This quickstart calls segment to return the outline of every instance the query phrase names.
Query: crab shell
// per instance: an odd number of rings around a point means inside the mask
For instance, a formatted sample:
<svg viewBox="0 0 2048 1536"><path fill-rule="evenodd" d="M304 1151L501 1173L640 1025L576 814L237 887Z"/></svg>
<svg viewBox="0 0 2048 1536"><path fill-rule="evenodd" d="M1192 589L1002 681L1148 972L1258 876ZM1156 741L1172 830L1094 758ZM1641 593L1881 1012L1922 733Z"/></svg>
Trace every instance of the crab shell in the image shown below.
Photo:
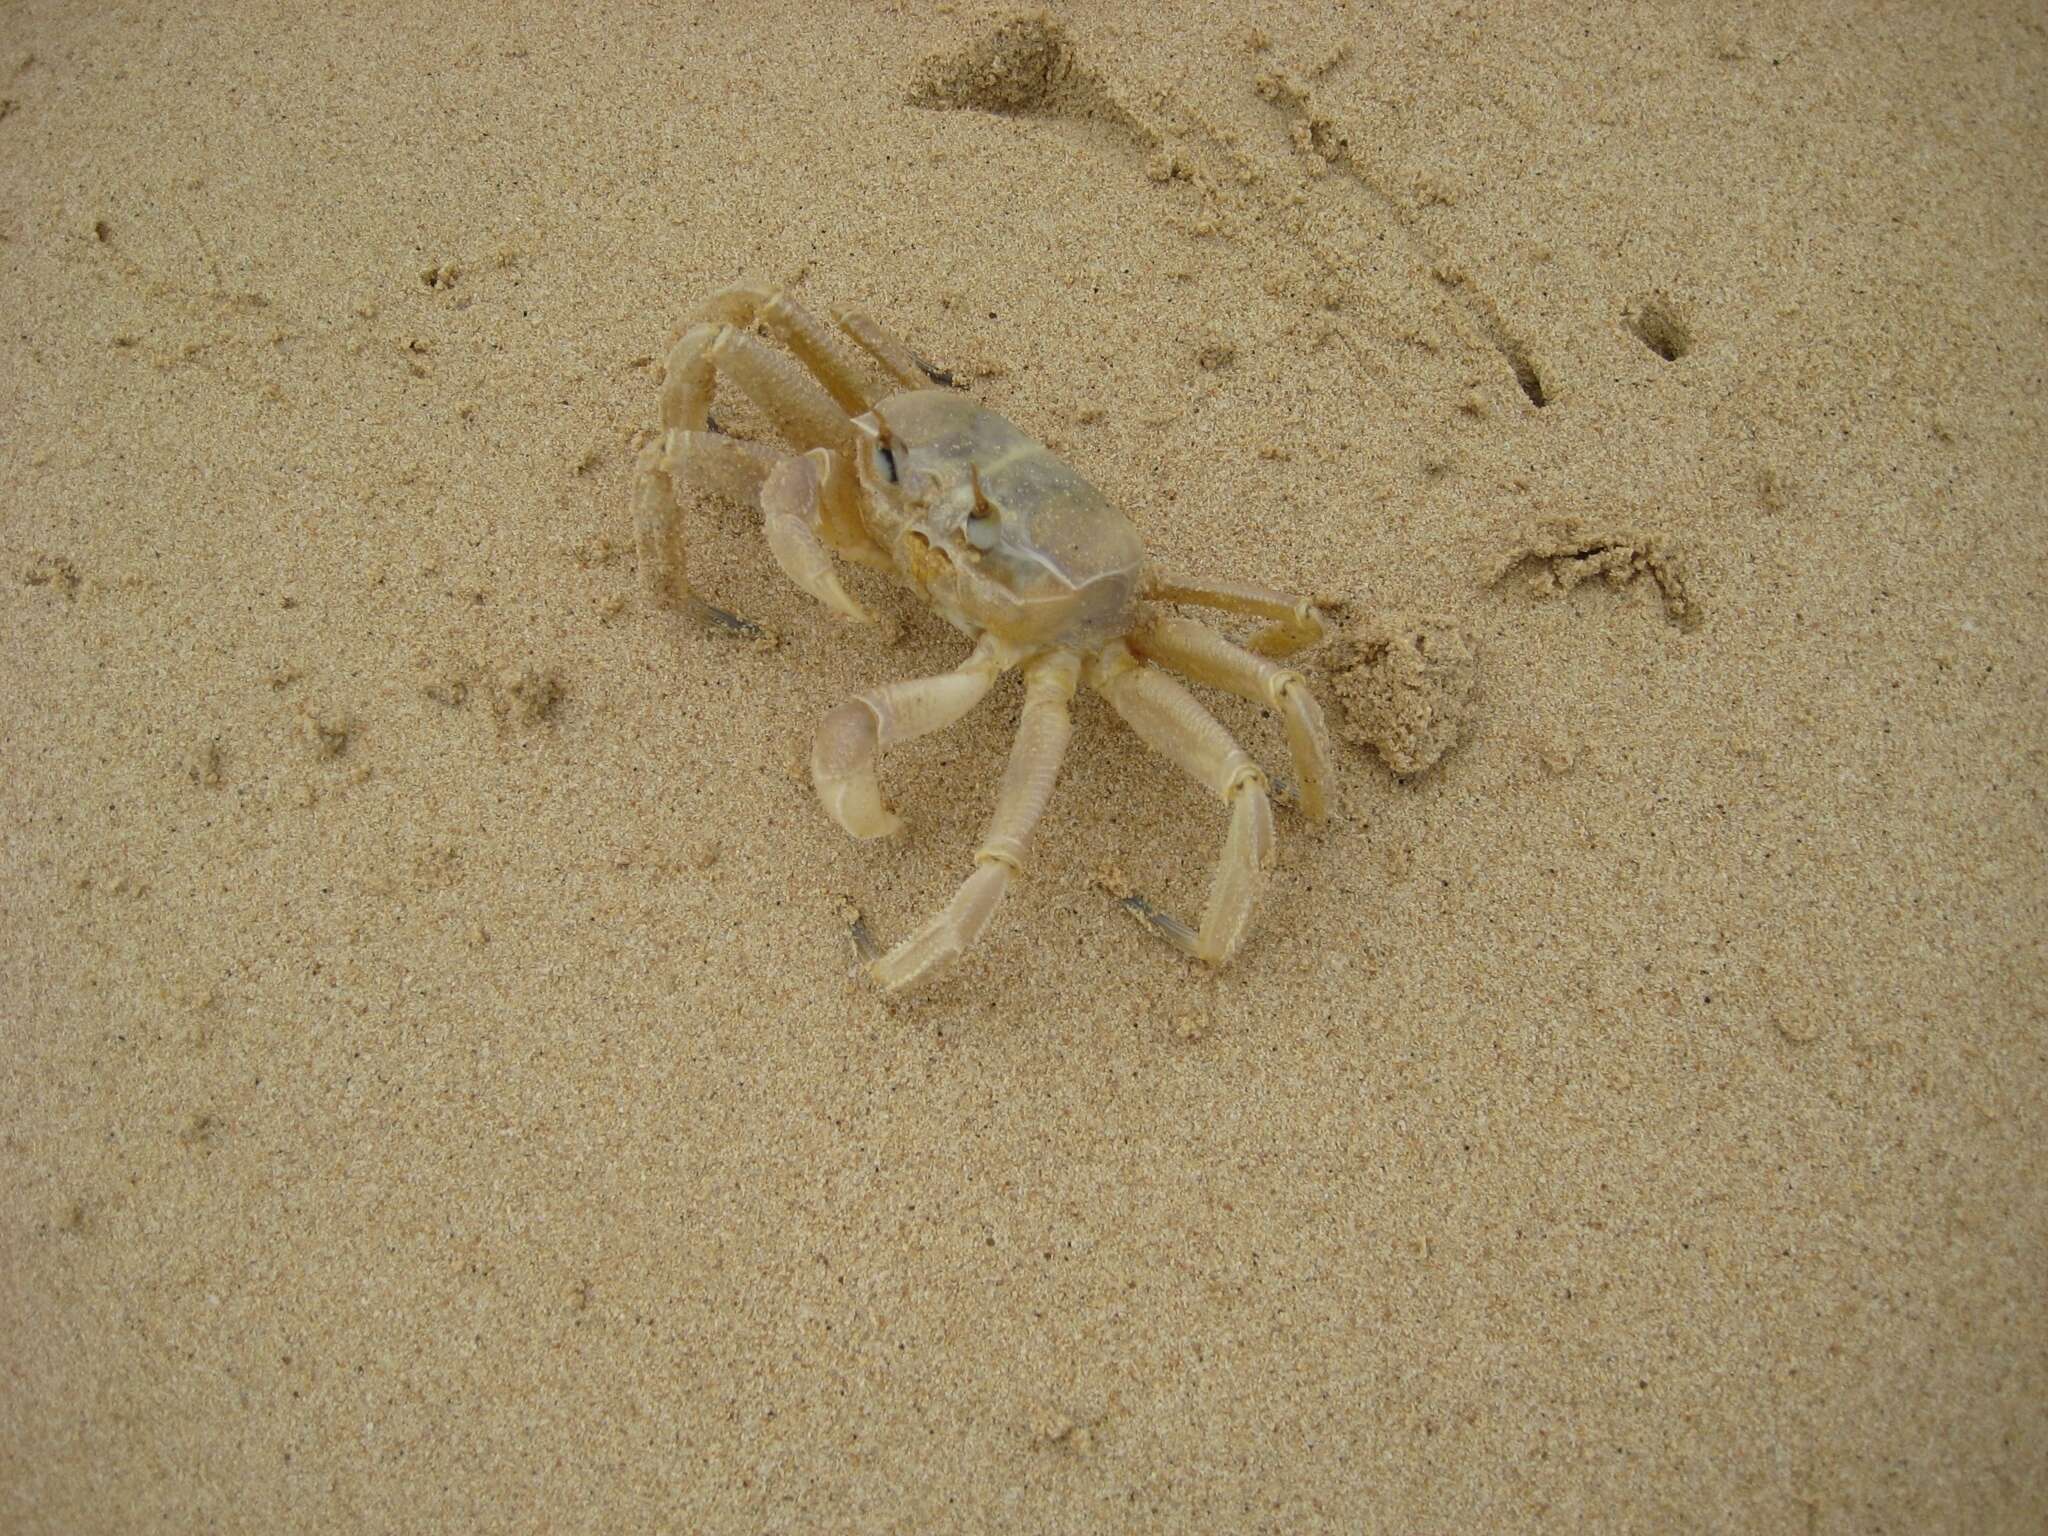
<svg viewBox="0 0 2048 1536"><path fill-rule="evenodd" d="M854 420L860 517L877 544L944 618L968 635L990 634L1027 651L1058 646L1092 653L1132 629L1145 551L1134 527L1087 479L1004 418L946 390L932 389L893 395Z"/></svg>

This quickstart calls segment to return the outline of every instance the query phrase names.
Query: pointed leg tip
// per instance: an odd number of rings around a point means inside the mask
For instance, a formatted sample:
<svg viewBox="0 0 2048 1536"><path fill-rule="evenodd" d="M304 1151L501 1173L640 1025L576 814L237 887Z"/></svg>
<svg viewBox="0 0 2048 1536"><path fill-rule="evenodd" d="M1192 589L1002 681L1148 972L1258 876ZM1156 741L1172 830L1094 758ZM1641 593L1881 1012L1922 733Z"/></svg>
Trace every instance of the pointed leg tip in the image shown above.
<svg viewBox="0 0 2048 1536"><path fill-rule="evenodd" d="M1120 906L1135 917L1150 931L1180 951L1198 957L1199 935L1195 929L1139 894L1133 893L1116 897Z"/></svg>
<svg viewBox="0 0 2048 1536"><path fill-rule="evenodd" d="M863 968L869 978L885 996L897 996L929 981L949 969L961 952L958 948L943 949L935 953L913 951L907 954L902 952L916 944L915 938L891 952L868 963Z"/></svg>
<svg viewBox="0 0 2048 1536"><path fill-rule="evenodd" d="M863 966L862 971L868 982L883 999L894 999L910 988L916 978L908 977L892 977L879 961Z"/></svg>
<svg viewBox="0 0 2048 1536"><path fill-rule="evenodd" d="M856 957L855 975L886 997L896 996L946 968L959 952L942 948L935 951L929 944L920 945L918 935L893 949L886 949L874 934L857 905L849 899L841 902L841 914Z"/></svg>
<svg viewBox="0 0 2048 1536"><path fill-rule="evenodd" d="M757 641L770 640L774 633L753 621L694 597L691 601L692 611L706 627L747 639Z"/></svg>
<svg viewBox="0 0 2048 1536"><path fill-rule="evenodd" d="M848 901L843 906L843 915L847 921L847 932L863 972L872 975L873 964L883 953L881 945L874 937L858 907Z"/></svg>

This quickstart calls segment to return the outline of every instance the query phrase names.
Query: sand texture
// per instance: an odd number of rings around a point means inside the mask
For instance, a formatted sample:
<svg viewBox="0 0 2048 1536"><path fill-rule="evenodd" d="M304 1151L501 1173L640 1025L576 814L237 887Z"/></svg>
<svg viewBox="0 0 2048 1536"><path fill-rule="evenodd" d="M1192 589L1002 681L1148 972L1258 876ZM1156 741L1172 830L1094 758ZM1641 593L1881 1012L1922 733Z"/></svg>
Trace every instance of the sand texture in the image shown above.
<svg viewBox="0 0 2048 1536"><path fill-rule="evenodd" d="M0 460L0 1529L10 1533L552 1530L2041 1532L2048 1516L2048 36L2037 5L1672 7L1078 4L1045 17L960 5L29 4L0 11ZM814 722L857 690L955 665L963 639L869 570L847 581L897 632L848 627L782 578L748 509L688 496L691 581L779 644L692 627L642 591L630 494L670 342L693 305L741 280L880 315L960 388L1049 444L1127 511L1161 565L1328 597L1343 635L1305 660L1336 734L1337 813L1318 826L1282 805L1274 880L1237 963L1205 974L1132 919L1114 890L1197 912L1227 818L1088 693L1030 868L978 948L930 989L885 1001L858 974L849 923L900 938L965 878L1022 704L1014 677L958 727L890 752L883 779L908 835L859 845L825 819L805 777ZM1214 711L1285 782L1278 721L1221 696Z"/></svg>

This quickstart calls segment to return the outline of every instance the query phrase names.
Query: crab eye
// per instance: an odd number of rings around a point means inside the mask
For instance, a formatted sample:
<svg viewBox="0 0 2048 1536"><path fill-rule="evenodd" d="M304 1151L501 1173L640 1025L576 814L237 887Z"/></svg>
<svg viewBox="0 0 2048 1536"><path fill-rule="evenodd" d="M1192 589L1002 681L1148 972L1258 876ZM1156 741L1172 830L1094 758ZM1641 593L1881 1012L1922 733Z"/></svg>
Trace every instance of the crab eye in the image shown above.
<svg viewBox="0 0 2048 1536"><path fill-rule="evenodd" d="M885 479L892 484L898 483L899 477L894 454L891 448L882 445L875 450L876 461Z"/></svg>

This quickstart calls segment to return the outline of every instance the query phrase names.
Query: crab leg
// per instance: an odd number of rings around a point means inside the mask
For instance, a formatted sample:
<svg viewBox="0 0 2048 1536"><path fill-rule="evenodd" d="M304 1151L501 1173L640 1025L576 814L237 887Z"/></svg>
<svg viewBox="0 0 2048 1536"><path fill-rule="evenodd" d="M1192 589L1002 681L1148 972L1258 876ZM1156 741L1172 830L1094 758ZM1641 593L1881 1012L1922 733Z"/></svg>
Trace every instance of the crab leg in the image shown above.
<svg viewBox="0 0 2048 1536"><path fill-rule="evenodd" d="M850 418L829 393L795 358L776 351L738 326L709 320L689 326L667 355L659 405L665 429L706 430L717 377L722 374L735 381L783 435L801 447L824 446L845 450L853 444Z"/></svg>
<svg viewBox="0 0 2048 1536"><path fill-rule="evenodd" d="M1140 737L1220 797L1231 812L1231 823L1199 929L1148 906L1138 909L1157 933L1190 955L1218 967L1228 962L1243 940L1275 853L1272 820L1264 773L1185 686L1137 660L1123 642L1115 642L1097 660L1090 680Z"/></svg>
<svg viewBox="0 0 2048 1536"><path fill-rule="evenodd" d="M663 380L658 399L662 425L669 430L705 430L708 426L710 406L715 383L715 373L709 350L725 327L705 322L687 327L665 358Z"/></svg>
<svg viewBox="0 0 2048 1536"><path fill-rule="evenodd" d="M681 609L696 603L704 616L733 628L751 632L755 626L693 597L688 582L682 509L674 490L678 476L736 500L755 501L771 471L782 457L767 449L710 432L680 430L667 432L643 449L638 459L634 490L635 533L643 584L658 606Z"/></svg>
<svg viewBox="0 0 2048 1536"><path fill-rule="evenodd" d="M644 585L657 604L667 607L682 606L689 598L681 509L675 496L666 438L647 445L639 455L634 490L635 525L640 569Z"/></svg>
<svg viewBox="0 0 2048 1536"><path fill-rule="evenodd" d="M1327 630L1314 604L1307 599L1273 589L1249 584L1205 581L1155 573L1146 585L1145 595L1157 601L1201 606L1268 619L1271 623L1250 640L1250 649L1263 656L1284 657L1321 641Z"/></svg>
<svg viewBox="0 0 2048 1536"><path fill-rule="evenodd" d="M1301 808L1308 817L1319 820L1326 814L1328 786L1331 778L1328 737L1321 711L1302 674L1248 652L1205 624L1189 619L1159 616L1129 637L1133 649L1140 655L1157 662L1190 679L1272 707L1281 715L1301 789Z"/></svg>
<svg viewBox="0 0 2048 1536"><path fill-rule="evenodd" d="M951 383L950 378L930 368L902 341L862 310L837 311L833 317L841 331L879 364L883 370L897 385L906 390L925 389L936 383Z"/></svg>
<svg viewBox="0 0 2048 1536"><path fill-rule="evenodd" d="M668 435L668 454L671 476L729 499L751 505L756 503L769 474L786 455L764 445L745 441L712 431L679 430Z"/></svg>
<svg viewBox="0 0 2048 1536"><path fill-rule="evenodd" d="M880 748L931 733L957 722L982 699L1013 658L992 635L984 635L966 661L954 672L888 684L857 696L827 713L817 727L812 756L812 782L828 815L853 837L867 839L895 834L903 823L883 805L875 768Z"/></svg>
<svg viewBox="0 0 2048 1536"><path fill-rule="evenodd" d="M975 868L948 905L870 967L871 974L886 990L897 991L950 963L974 944L1001 902L1013 877L1021 873L1026 845L1047 804L1065 754L1071 731L1069 706L1079 679L1079 658L1063 650L1042 655L1025 666L1026 699L1016 737L989 825L975 854Z"/></svg>
<svg viewBox="0 0 2048 1536"><path fill-rule="evenodd" d="M757 322L794 352L846 413L853 416L865 412L874 402L874 393L857 375L833 337L832 330L783 290L741 285L725 289L709 298L698 310L694 320L744 329Z"/></svg>
<svg viewBox="0 0 2048 1536"><path fill-rule="evenodd" d="M740 500L754 500L779 455L708 432L672 431L651 443L639 454L634 487L634 517L640 569L646 589L660 607L681 608L697 602L704 615L736 628L751 629L749 624L693 598L688 584L682 510L674 491L679 472L698 484Z"/></svg>

